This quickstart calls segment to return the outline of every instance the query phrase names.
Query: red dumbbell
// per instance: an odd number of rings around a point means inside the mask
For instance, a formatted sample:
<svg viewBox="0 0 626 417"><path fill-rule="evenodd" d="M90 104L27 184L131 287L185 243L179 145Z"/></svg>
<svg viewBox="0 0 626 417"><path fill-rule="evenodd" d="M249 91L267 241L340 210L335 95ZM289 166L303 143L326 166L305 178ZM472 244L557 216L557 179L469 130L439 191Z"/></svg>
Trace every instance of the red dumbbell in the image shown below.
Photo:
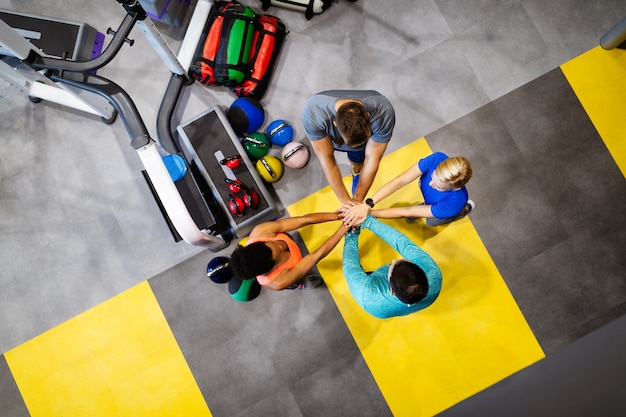
<svg viewBox="0 0 626 417"><path fill-rule="evenodd" d="M230 212L238 216L242 216L243 215L245 211L245 207L243 202L241 198L237 197L236 198L233 194L229 194L229 198L228 207Z"/></svg>
<svg viewBox="0 0 626 417"><path fill-rule="evenodd" d="M241 181L237 180L233 180L225 177L224 181L229 185L228 187L231 192L236 194L240 192L241 192L244 187L244 185Z"/></svg>
<svg viewBox="0 0 626 417"><path fill-rule="evenodd" d="M260 200L258 193L251 188L252 187L245 186L244 190L243 201L246 207L248 207L252 209L256 209L258 207Z"/></svg>
<svg viewBox="0 0 626 417"><path fill-rule="evenodd" d="M231 169L234 169L238 167L242 161L242 157L240 155L236 154L234 155L223 158L220 162L221 165L224 165Z"/></svg>

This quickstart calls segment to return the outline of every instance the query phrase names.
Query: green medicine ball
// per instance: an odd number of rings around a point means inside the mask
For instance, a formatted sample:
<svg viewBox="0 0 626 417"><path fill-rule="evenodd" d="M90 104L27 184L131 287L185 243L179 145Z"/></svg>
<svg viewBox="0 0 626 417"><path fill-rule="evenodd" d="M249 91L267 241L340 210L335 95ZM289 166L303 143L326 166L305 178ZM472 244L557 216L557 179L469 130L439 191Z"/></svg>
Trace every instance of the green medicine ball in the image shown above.
<svg viewBox="0 0 626 417"><path fill-rule="evenodd" d="M232 298L240 302L246 302L250 301L254 299L260 294L261 290L261 286L255 278L243 280L233 277L228 283L229 292Z"/></svg>
<svg viewBox="0 0 626 417"><path fill-rule="evenodd" d="M271 147L271 143L267 137L267 135L261 132L253 132L244 136L242 140L242 144L244 149L251 159L256 160L261 158L265 156L269 151Z"/></svg>

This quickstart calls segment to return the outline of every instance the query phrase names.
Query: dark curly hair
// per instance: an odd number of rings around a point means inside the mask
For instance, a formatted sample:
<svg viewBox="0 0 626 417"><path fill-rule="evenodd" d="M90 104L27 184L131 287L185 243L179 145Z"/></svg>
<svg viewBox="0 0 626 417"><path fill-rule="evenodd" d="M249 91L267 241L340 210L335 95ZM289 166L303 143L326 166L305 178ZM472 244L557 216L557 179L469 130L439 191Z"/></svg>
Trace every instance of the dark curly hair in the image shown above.
<svg viewBox="0 0 626 417"><path fill-rule="evenodd" d="M347 145L353 147L358 147L362 145L368 140L371 135L371 125L369 115L365 107L361 102L355 101L351 101L341 105L337 110L336 119L337 126Z"/></svg>
<svg viewBox="0 0 626 417"><path fill-rule="evenodd" d="M263 242L255 242L244 247L239 245L232 253L230 259L231 267L235 276L241 280L250 279L271 271L275 264L272 258L272 250Z"/></svg>
<svg viewBox="0 0 626 417"><path fill-rule="evenodd" d="M397 262L393 269L390 280L390 284L397 298L401 301L407 304L413 304L419 302L427 295L429 286L426 275L422 269L414 263L404 260Z"/></svg>

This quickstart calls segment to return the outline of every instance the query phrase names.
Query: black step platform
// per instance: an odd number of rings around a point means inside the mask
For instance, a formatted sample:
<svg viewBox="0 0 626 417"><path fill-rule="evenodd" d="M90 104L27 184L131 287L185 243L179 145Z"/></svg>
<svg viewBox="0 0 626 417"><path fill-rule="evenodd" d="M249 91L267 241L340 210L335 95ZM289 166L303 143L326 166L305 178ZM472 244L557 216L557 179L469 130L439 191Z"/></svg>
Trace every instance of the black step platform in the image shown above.
<svg viewBox="0 0 626 417"><path fill-rule="evenodd" d="M224 111L221 107L216 106L180 124L177 128L179 139L178 146L190 166L196 182L206 184L205 193L210 192L212 196L205 196L204 201L213 201L220 207L220 217L224 217L233 235L240 238L246 236L256 224L278 218L281 212L255 167L243 148L238 137L232 129ZM228 206L230 192L226 179L239 180L259 194L259 203L256 209L246 208L242 216L238 216L230 212ZM219 163L222 158L236 154L242 156L242 162L237 168L231 169ZM241 198L243 193L233 194Z"/></svg>

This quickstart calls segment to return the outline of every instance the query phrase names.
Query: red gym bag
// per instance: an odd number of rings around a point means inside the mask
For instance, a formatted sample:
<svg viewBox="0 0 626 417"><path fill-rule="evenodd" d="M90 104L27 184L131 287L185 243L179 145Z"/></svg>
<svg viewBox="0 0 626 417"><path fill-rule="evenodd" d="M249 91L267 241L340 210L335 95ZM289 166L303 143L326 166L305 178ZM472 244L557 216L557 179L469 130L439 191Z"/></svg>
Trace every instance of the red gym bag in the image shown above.
<svg viewBox="0 0 626 417"><path fill-rule="evenodd" d="M220 1L216 1L212 7L206 22L204 33L205 33L204 42L199 43L194 56L195 58L189 69L189 73L193 78L206 85L213 85L218 83L215 77L215 60L220 44L224 11L225 9L234 5L234 2Z"/></svg>
<svg viewBox="0 0 626 417"><path fill-rule="evenodd" d="M241 97L250 97L260 100L266 91L284 40L288 32L283 22L275 16L267 15L259 15L255 20L255 31L251 53L250 64L252 67L252 71L244 80L240 85L231 87L231 90L237 95Z"/></svg>

